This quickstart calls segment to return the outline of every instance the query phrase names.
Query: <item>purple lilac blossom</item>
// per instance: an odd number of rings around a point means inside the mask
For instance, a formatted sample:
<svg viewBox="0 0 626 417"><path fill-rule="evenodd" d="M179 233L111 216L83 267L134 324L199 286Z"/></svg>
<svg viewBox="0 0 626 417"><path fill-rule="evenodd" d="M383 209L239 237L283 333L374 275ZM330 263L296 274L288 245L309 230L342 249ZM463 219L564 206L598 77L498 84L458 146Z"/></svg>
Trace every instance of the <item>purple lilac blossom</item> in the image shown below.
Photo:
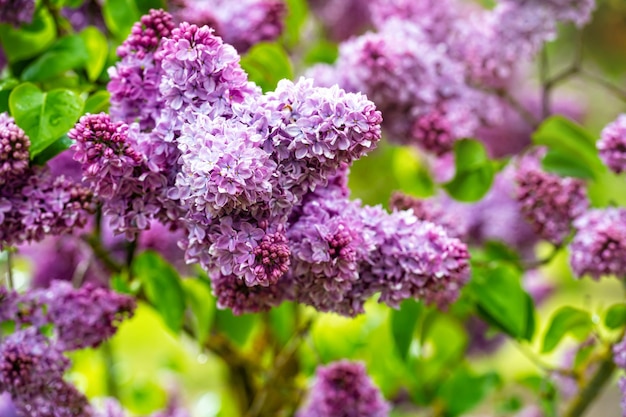
<svg viewBox="0 0 626 417"><path fill-rule="evenodd" d="M22 25L31 23L35 12L35 0L0 0L0 23L9 23L16 27L18 27Z"/></svg>
<svg viewBox="0 0 626 417"><path fill-rule="evenodd" d="M276 40L283 31L287 9L285 3L281 0L246 0L234 2L227 0L182 0L177 2L178 10L174 10L174 15L177 20L201 26L207 25L215 30L217 35L223 38L225 42L235 47L239 53L244 53L251 47L259 42Z"/></svg>
<svg viewBox="0 0 626 417"><path fill-rule="evenodd" d="M626 370L626 337L618 343L613 346L613 360L617 367L622 368L620 369Z"/></svg>
<svg viewBox="0 0 626 417"><path fill-rule="evenodd" d="M626 114L621 114L612 122L607 125L601 132L601 138L597 143L597 147L599 151L599 155L603 162L615 173L620 173L626 170Z"/></svg>
<svg viewBox="0 0 626 417"><path fill-rule="evenodd" d="M570 233L572 221L583 214L586 210L589 204L586 193L584 180L568 177L563 177L543 171L540 161L541 153L525 155L517 161L518 165L515 176L517 187L516 198L520 205L521 212L539 236L555 245L561 245Z"/></svg>
<svg viewBox="0 0 626 417"><path fill-rule="evenodd" d="M604 209L592 209L574 221L573 225L577 231L570 245L570 264L576 276L589 275L596 280L605 275L613 275L622 279L626 273L626 209L620 208L608 208Z"/></svg>
<svg viewBox="0 0 626 417"><path fill-rule="evenodd" d="M3 339L0 344L0 390L9 393L18 411L18 415L50 417L90 416L90 409L87 399L73 387L63 380L63 374L69 367L69 362L57 345L53 344L34 327L23 330L19 330Z"/></svg>
<svg viewBox="0 0 626 417"><path fill-rule="evenodd" d="M370 4L361 0L309 0L308 5L317 18L319 22L323 27L328 37L336 42L344 41L352 36L359 35L371 25L371 21Z"/></svg>
<svg viewBox="0 0 626 417"><path fill-rule="evenodd" d="M77 8L64 7L61 9L61 13L69 22L76 33L90 26L94 26L102 32L107 34L107 29L102 12L103 0L86 0Z"/></svg>
<svg viewBox="0 0 626 417"><path fill-rule="evenodd" d="M96 115L86 114L67 135L76 142L70 147L74 152L74 159L83 165L84 181L91 184L96 194L104 200L103 214L107 216L113 229L118 233L124 233L133 240L138 231L147 229L152 218L158 218L166 222L170 220L168 206L169 200L165 195L167 180L163 175L150 169L147 157L135 150L129 134L129 127L121 122L114 123L106 113Z"/></svg>
<svg viewBox="0 0 626 417"><path fill-rule="evenodd" d="M297 417L333 417L337 416L348 417L388 417L391 407L385 400L379 390L373 383L367 374L365 367L362 363L345 361L338 361L325 366L318 367L315 381L310 390L307 402L297 413Z"/></svg>
<svg viewBox="0 0 626 417"><path fill-rule="evenodd" d="M41 303L46 305L46 314L49 321L54 325L57 343L62 349L66 351L98 346L104 341L114 335L121 321L131 318L136 307L133 297L117 293L111 290L97 287L89 283L78 289L74 289L70 283L65 281L55 281L46 289L31 291L30 297L37 299Z"/></svg>
<svg viewBox="0 0 626 417"><path fill-rule="evenodd" d="M114 120L131 123L137 120L142 130L151 129L155 126L157 117L162 108L163 104L158 95L161 72L160 62L155 53L163 37L169 36L174 26L171 15L161 10L151 10L149 14L142 17L140 22L135 23L129 36L117 50L117 54L121 59L115 66L109 69L110 81L107 88L111 95L111 115Z"/></svg>

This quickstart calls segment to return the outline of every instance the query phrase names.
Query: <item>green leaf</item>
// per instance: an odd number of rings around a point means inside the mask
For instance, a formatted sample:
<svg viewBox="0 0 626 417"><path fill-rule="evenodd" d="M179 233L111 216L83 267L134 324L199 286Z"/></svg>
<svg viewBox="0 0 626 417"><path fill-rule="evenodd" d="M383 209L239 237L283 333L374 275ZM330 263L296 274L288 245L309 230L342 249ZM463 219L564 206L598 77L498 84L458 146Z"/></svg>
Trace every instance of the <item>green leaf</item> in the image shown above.
<svg viewBox="0 0 626 417"><path fill-rule="evenodd" d="M146 251L135 258L132 265L132 272L141 282L145 292L146 297L155 309L159 312L165 323L173 332L177 333L181 330L185 309L185 293L182 286L180 278L175 268L160 257L160 255L152 251Z"/></svg>
<svg viewBox="0 0 626 417"><path fill-rule="evenodd" d="M534 332L534 313L532 304L528 295L521 286L521 271L514 266L504 263L496 263L492 266L473 269L472 279L468 287L476 302L480 313L485 319L516 339L530 340Z"/></svg>
<svg viewBox="0 0 626 417"><path fill-rule="evenodd" d="M224 310L217 309L215 313L215 327L224 334L232 341L240 346L244 346L258 321L258 315L252 314L244 314L237 316L234 315L230 309Z"/></svg>
<svg viewBox="0 0 626 417"><path fill-rule="evenodd" d="M482 375L475 375L466 368L462 367L457 369L450 378L448 378L440 388L439 393L440 398L444 401L446 410L446 416L454 417L459 416L473 409L492 391L501 383L500 377L494 373L489 373Z"/></svg>
<svg viewBox="0 0 626 417"><path fill-rule="evenodd" d="M54 142L37 155L33 160L33 165L43 166L50 160L62 152L70 148L73 142L67 135L63 135L63 136Z"/></svg>
<svg viewBox="0 0 626 417"><path fill-rule="evenodd" d="M205 341L210 331L215 313L216 304L209 285L200 279L193 279L189 278L182 281L186 296L187 304L192 312L194 319L194 328L197 340L201 343Z"/></svg>
<svg viewBox="0 0 626 417"><path fill-rule="evenodd" d="M479 200L489 191L495 175L495 165L488 157L487 152L484 146L481 142L471 139L464 139L456 142L454 146L455 162L455 177L449 182L443 185L446 190L454 199L465 202L470 202Z"/></svg>
<svg viewBox="0 0 626 417"><path fill-rule="evenodd" d="M37 8L32 23L18 28L13 27L11 24L0 24L0 41L9 62L12 63L34 57L44 51L53 43L56 38L56 30L53 18L46 8Z"/></svg>
<svg viewBox="0 0 626 417"><path fill-rule="evenodd" d="M115 35L118 40L122 41L126 38L135 22L139 21L141 14L134 0L105 0L102 10L103 15L107 28Z"/></svg>
<svg viewBox="0 0 626 417"><path fill-rule="evenodd" d="M110 93L105 90L101 90L96 92L88 97L85 103L84 113L98 114L99 113L108 111L110 104Z"/></svg>
<svg viewBox="0 0 626 417"><path fill-rule="evenodd" d="M286 0L285 2L287 6L288 12L285 22L285 29L282 36L284 44L288 47L292 48L298 45L300 40L302 26L305 24L308 14L308 8L306 0Z"/></svg>
<svg viewBox="0 0 626 417"><path fill-rule="evenodd" d="M566 174L586 178L595 178L605 169L598 155L595 143L595 138L580 125L562 116L557 115L546 119L532 136L534 144L547 146L549 151L543 163L545 169L561 175Z"/></svg>
<svg viewBox="0 0 626 417"><path fill-rule="evenodd" d="M607 328L612 329L618 329L626 325L626 304L620 303L612 306L608 309L606 313L604 322Z"/></svg>
<svg viewBox="0 0 626 417"><path fill-rule="evenodd" d="M85 43L82 38L76 35L72 35L60 39L48 50L25 69L22 74L22 79L26 81L41 81L53 78L69 70L83 67L90 59Z"/></svg>
<svg viewBox="0 0 626 417"><path fill-rule="evenodd" d="M273 308L269 311L269 321L273 332L281 344L286 344L291 338L296 330L296 322L295 318L296 316L295 312L298 307L297 304L290 302L283 302L280 306Z"/></svg>
<svg viewBox="0 0 626 417"><path fill-rule="evenodd" d="M19 81L14 78L8 78L0 81L0 112L9 112L9 97L12 90L18 85L19 85Z"/></svg>
<svg viewBox="0 0 626 417"><path fill-rule="evenodd" d="M410 299L401 302L400 309L391 311L390 316L390 325L394 342L395 342L396 349L402 359L406 361L417 323L424 310L423 304Z"/></svg>
<svg viewBox="0 0 626 417"><path fill-rule="evenodd" d="M287 54L281 45L274 43L263 42L255 45L240 59L241 67L249 74L249 79L257 84L265 91L269 91L274 90L278 82L282 79L289 79L293 78L293 71L291 63Z"/></svg>
<svg viewBox="0 0 626 417"><path fill-rule="evenodd" d="M105 66L109 50L108 43L106 37L95 27L90 26L84 29L79 36L83 41L87 51L87 57L86 70L88 78L92 82L98 79Z"/></svg>
<svg viewBox="0 0 626 417"><path fill-rule="evenodd" d="M82 113L83 105L82 99L72 91L63 89L56 89L45 93L32 83L23 83L13 90L9 98L9 105L11 112L17 123L26 133L29 137L31 142L30 154L31 160L71 129Z"/></svg>
<svg viewBox="0 0 626 417"><path fill-rule="evenodd" d="M552 351L567 333L575 335L578 339L582 339L589 334L592 329L592 320L589 312L568 306L560 308L553 316L543 341L542 353L547 353Z"/></svg>

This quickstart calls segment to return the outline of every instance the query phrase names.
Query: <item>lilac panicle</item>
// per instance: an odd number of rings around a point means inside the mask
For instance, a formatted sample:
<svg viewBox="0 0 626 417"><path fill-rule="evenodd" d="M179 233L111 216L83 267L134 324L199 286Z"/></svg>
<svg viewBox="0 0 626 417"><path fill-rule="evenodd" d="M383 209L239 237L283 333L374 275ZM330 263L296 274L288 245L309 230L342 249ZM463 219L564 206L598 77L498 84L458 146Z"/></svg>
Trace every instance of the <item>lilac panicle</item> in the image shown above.
<svg viewBox="0 0 626 417"><path fill-rule="evenodd" d="M16 27L26 24L28 24L32 22L35 11L35 0L0 0L0 23L9 23Z"/></svg>
<svg viewBox="0 0 626 417"><path fill-rule="evenodd" d="M63 380L63 374L69 367L69 361L56 344L51 343L49 339L39 333L37 328L31 327L23 330L19 330L3 339L0 345L0 390L9 393L17 409L19 415L42 417L70 417L79 415L87 417L92 414L87 399L72 386Z"/></svg>
<svg viewBox="0 0 626 417"><path fill-rule="evenodd" d="M17 417L17 410L9 394L5 392L6 393L0 394L0 415L4 417Z"/></svg>
<svg viewBox="0 0 626 417"><path fill-rule="evenodd" d="M30 140L23 130L16 125L14 119L6 113L0 113L0 185L4 184L8 181L18 178L24 175L29 166L29 154Z"/></svg>
<svg viewBox="0 0 626 417"><path fill-rule="evenodd" d="M65 351L80 349L88 347L96 347L116 333L119 324L133 315L136 306L133 298L129 296L120 294L108 289L97 287L90 282L78 289L74 289L70 283L65 281L55 281L46 289L36 290L34 297L40 298L41 302L47 305L47 317L55 327L57 343Z"/></svg>
<svg viewBox="0 0 626 417"><path fill-rule="evenodd" d="M158 218L168 221L167 206L168 202L164 194L166 190L167 180L162 174L150 170L146 157L135 149L127 125L121 122L112 122L108 114L102 113L96 115L88 114L82 117L68 135L73 141L74 159L83 165L84 180L92 185L96 194L104 200L103 213L110 218L111 225L116 232L125 234L132 239L138 231L148 229L151 219Z"/></svg>
<svg viewBox="0 0 626 417"><path fill-rule="evenodd" d="M130 123L138 119L141 129L150 129L154 127L158 115L162 108L162 103L158 96L158 92L161 75L160 63L155 53L160 44L161 39L170 35L174 25L170 14L161 10L151 10L148 14L142 17L133 27L130 34L123 44L118 47L117 53L121 60L109 70L110 81L107 88L111 95L111 114L114 120Z"/></svg>
<svg viewBox="0 0 626 417"><path fill-rule="evenodd" d="M217 299L217 304L219 308L229 308L237 315L245 313L255 313L268 310L279 305L284 301L292 298L291 293L291 286L287 277L282 277L275 285L263 286L259 285L249 286L240 278L234 275L223 275L219 272L211 275L212 289Z"/></svg>
<svg viewBox="0 0 626 417"><path fill-rule="evenodd" d="M379 390L373 383L367 374L365 367L362 363L345 361L345 360L318 367L315 381L310 390L307 402L297 413L297 417L388 417L391 407L385 400Z"/></svg>
<svg viewBox="0 0 626 417"><path fill-rule="evenodd" d="M282 34L287 10L285 3L281 0L245 0L236 2L225 0L182 0L179 9L173 13L178 20L201 26L207 25L215 30L217 35L223 38L225 42L235 47L239 53L244 53L252 46L263 41L273 41Z"/></svg>
<svg viewBox="0 0 626 417"><path fill-rule="evenodd" d="M570 245L570 264L576 276L580 277L587 274L596 280L605 275L614 275L622 279L626 274L626 209L621 208L592 209L575 220L573 224L576 230L576 234Z"/></svg>
<svg viewBox="0 0 626 417"><path fill-rule="evenodd" d="M605 164L615 173L620 173L626 170L626 114L621 114L616 120L608 124L601 132L601 138L597 143L597 147L599 151L599 155Z"/></svg>
<svg viewBox="0 0 626 417"><path fill-rule="evenodd" d="M561 245L570 233L572 221L584 213L589 205L585 189L585 185L582 180L569 177L563 177L543 171L540 164L539 155L529 155L521 158L518 162L518 168L516 172L516 180L518 188L516 197L520 204L521 212L533 227L536 233L543 238L556 245Z"/></svg>
<svg viewBox="0 0 626 417"><path fill-rule="evenodd" d="M316 16L319 22L324 28L328 37L337 42L343 41L353 36L358 35L371 25L370 5L360 0L310 0L308 3L310 9Z"/></svg>

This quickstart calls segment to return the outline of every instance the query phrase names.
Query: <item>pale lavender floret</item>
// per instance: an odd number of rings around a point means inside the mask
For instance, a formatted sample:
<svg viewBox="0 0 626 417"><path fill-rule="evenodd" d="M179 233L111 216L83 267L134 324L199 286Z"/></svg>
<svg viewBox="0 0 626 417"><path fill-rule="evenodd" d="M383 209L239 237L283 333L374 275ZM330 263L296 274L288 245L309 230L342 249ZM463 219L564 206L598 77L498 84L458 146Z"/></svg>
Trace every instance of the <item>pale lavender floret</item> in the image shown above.
<svg viewBox="0 0 626 417"><path fill-rule="evenodd" d="M29 149L30 147L30 140L23 130L16 125L14 119L5 112L0 114L0 185L23 176L29 167L30 159Z"/></svg>
<svg viewBox="0 0 626 417"><path fill-rule="evenodd" d="M18 27L22 25L31 23L35 12L35 0L0 0L0 23L9 23L16 27Z"/></svg>
<svg viewBox="0 0 626 417"><path fill-rule="evenodd" d="M315 381L310 389L307 401L297 413L297 417L388 417L391 408L367 374L365 367L362 363L343 360L326 365L317 368Z"/></svg>
<svg viewBox="0 0 626 417"><path fill-rule="evenodd" d="M541 153L524 156L519 159L515 178L517 185L516 197L520 205L520 211L533 227L536 233L544 239L556 245L561 245L571 232L571 222L584 213L589 205L585 188L585 183L579 179L568 177L563 177L543 171L540 162Z"/></svg>
<svg viewBox="0 0 626 417"><path fill-rule="evenodd" d="M17 417L17 410L9 394L5 392L5 393L0 394L0 416L7 417Z"/></svg>
<svg viewBox="0 0 626 417"><path fill-rule="evenodd" d="M0 390L9 393L20 415L43 417L90 416L90 409L87 399L73 387L63 380L63 374L69 367L69 362L57 345L53 344L34 327L23 330L19 330L3 339L0 345Z"/></svg>
<svg viewBox="0 0 626 417"><path fill-rule="evenodd" d="M622 339L621 341L613 346L613 360L616 365L620 368L626 370L626 339Z"/></svg>
<svg viewBox="0 0 626 417"><path fill-rule="evenodd" d="M256 44L263 41L272 41L278 38L282 33L287 10L285 3L281 0L246 0L234 2L227 0L181 0L179 5L179 9L173 13L178 20L201 26L207 25L216 30L216 34L223 38L225 42L235 47L239 53L243 53Z"/></svg>
<svg viewBox="0 0 626 417"><path fill-rule="evenodd" d="M575 220L573 224L576 229L576 234L570 245L570 263L576 276L590 275L594 280L606 275L614 275L621 279L626 273L626 209L619 208L591 209L585 214Z"/></svg>
<svg viewBox="0 0 626 417"><path fill-rule="evenodd" d="M620 173L626 170L626 114L621 114L612 122L607 125L601 132L601 138L597 143L597 147L599 151L599 155L605 164L615 173Z"/></svg>

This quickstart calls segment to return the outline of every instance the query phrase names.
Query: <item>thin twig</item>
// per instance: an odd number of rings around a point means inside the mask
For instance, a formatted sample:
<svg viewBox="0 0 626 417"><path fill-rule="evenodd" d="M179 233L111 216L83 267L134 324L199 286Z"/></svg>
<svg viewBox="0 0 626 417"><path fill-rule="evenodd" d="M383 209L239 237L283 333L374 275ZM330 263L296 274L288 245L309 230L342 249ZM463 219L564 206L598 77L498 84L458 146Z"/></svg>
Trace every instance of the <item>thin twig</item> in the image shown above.
<svg viewBox="0 0 626 417"><path fill-rule="evenodd" d="M545 362L540 358L534 352L524 345L517 341L514 341L514 344L523 355L539 368L547 373L552 374L557 374L577 378L578 376L576 372L572 370L568 369L555 367Z"/></svg>
<svg viewBox="0 0 626 417"><path fill-rule="evenodd" d="M14 289L13 268L13 264L12 260L13 254L13 249L10 247L7 251L6 273L7 282L7 286L10 290Z"/></svg>
<svg viewBox="0 0 626 417"><path fill-rule="evenodd" d="M593 82L598 85L604 88L609 92L621 100L626 102L626 91L597 75L593 73L583 69L581 69L579 73L581 77Z"/></svg>

